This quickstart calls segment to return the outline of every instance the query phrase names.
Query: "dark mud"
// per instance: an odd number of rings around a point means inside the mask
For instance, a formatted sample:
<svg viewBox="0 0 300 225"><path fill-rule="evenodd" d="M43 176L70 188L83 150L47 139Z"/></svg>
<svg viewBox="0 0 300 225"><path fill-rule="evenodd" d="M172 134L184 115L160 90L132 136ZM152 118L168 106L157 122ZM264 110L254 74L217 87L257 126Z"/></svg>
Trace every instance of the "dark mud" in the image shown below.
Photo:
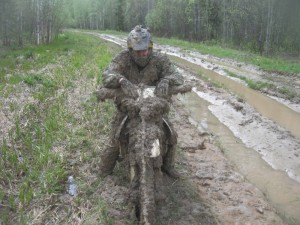
<svg viewBox="0 0 300 225"><path fill-rule="evenodd" d="M193 183L184 175L179 179L174 179L161 172L162 160L166 155L164 147L160 147L161 154L156 157L150 156L153 142L156 138L160 139L161 146L166 146L166 140L172 143L172 137L167 139L166 135L169 131L165 131L160 119L162 115L169 111L169 106L165 99L154 97L150 97L136 102L139 106L133 107L133 102L127 99L119 100L125 104L124 108L130 111L129 115L129 119L122 130L121 135L127 134L129 137L129 142L128 147L122 161L118 163L117 168L114 174L105 178L105 181L101 191L101 195L107 203L109 203L108 216L119 224L138 224L139 215L145 210L149 213L152 208L148 206L155 196L156 203L155 218L147 218L148 221L155 220L157 225L172 224L184 225L197 224L217 224L218 222L211 210L207 202L202 200L198 193L197 186ZM102 100L107 96L112 97L102 90L98 92L98 99ZM119 211L118 205L126 206L125 210ZM202 141L196 148L204 145ZM131 110L126 106L130 102ZM148 168L145 172L142 168ZM137 113L136 107L140 109ZM112 160L108 158L105 160ZM129 164L131 169L129 171Z"/></svg>
<svg viewBox="0 0 300 225"><path fill-rule="evenodd" d="M179 136L177 160L177 168L182 175L182 179L173 182L171 186L166 185L166 189L169 196L164 202L171 202L174 208L168 207L167 211L159 210L158 217L160 220L161 224L242 224L287 224L279 216L277 211L268 201L265 194L248 181L239 173L237 169L224 155L214 134L210 134L205 131L201 132L194 125L190 123L189 114L185 108L177 101L171 113L171 117ZM214 68L215 71L220 71L225 67L229 70L228 65L236 65L234 63L207 56L194 56L193 62L198 62L198 58L204 57L200 63L206 68ZM235 67L240 69L233 72L241 71L241 75L249 75L254 80L261 81L263 72L256 68L246 65L239 64ZM103 39L111 40L121 46L125 43L122 39L108 36ZM245 107L242 102L235 104L230 104L235 111L245 111L240 107ZM206 88L211 92L215 92L217 96L221 92L210 85L205 84ZM204 209L191 214L191 210L195 205L202 206L198 209ZM169 52L175 49L169 46L162 48L159 46L164 51ZM184 54L179 53L180 49L172 51L175 56ZM172 192L178 194L174 200L172 197ZM204 85L199 85L200 91ZM195 80L196 88L199 84ZM205 218L206 221L200 220ZM288 81L290 85L293 83Z"/></svg>
<svg viewBox="0 0 300 225"><path fill-rule="evenodd" d="M205 132L199 132L194 126L190 126L188 118L188 114L182 107L181 103L177 103L175 107L176 111L176 115L174 121L179 132L179 143L182 150L183 148L183 159L185 163L183 171L189 182L196 185L199 194L203 200L209 202L211 211L218 219L220 224L259 224L263 225L268 224L272 225L279 224L284 224L280 217L276 214L276 210L268 202L263 193L243 177L229 161L224 155L222 151L218 146L216 142L216 137L212 134L208 134ZM199 146L200 139L203 143Z"/></svg>
<svg viewBox="0 0 300 225"><path fill-rule="evenodd" d="M277 214L275 209L268 202L266 198L261 191L247 181L225 157L222 151L215 143L215 137L211 134L199 131L189 121L189 117L188 113L181 104L175 98L174 108L172 108L171 117L179 136L179 142L177 153L176 167L181 175L181 179L175 180L163 174L163 182L160 190L165 197L158 203L156 212L157 218L157 224L162 225L168 224L179 225L217 224L232 225L232 224L279 225L285 224ZM114 220L119 221L115 224L135 224L130 214L131 212L127 205L129 198L129 188L128 184L122 163L118 163L117 167L112 175L105 178L104 185L101 189L101 195L108 204L108 216Z"/></svg>

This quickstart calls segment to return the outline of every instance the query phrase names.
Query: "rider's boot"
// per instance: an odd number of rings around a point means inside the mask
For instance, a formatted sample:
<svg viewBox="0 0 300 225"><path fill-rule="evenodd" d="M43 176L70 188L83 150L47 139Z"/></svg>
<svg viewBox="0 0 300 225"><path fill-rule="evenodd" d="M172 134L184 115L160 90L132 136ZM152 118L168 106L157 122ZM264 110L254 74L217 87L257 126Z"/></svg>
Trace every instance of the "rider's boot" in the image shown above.
<svg viewBox="0 0 300 225"><path fill-rule="evenodd" d="M167 167L163 166L162 169L162 171L166 173L169 177L176 179L180 178L181 175L176 170L173 165L173 167Z"/></svg>
<svg viewBox="0 0 300 225"><path fill-rule="evenodd" d="M122 136L117 138L115 136L118 131L120 132L120 130L118 130L123 128L120 126L125 117L125 116L122 112L117 111L112 121L112 125L111 138L110 142L106 149L101 153L100 160L100 174L103 178L104 177L112 173L118 159L119 159L120 152L119 145L123 146L123 145L127 146L127 140L126 138Z"/></svg>
<svg viewBox="0 0 300 225"><path fill-rule="evenodd" d="M162 171L172 178L178 179L179 177L180 179L180 174L176 171L174 167L175 163L175 157L176 145L169 145L168 150L165 157L164 156L163 162Z"/></svg>
<svg viewBox="0 0 300 225"><path fill-rule="evenodd" d="M103 152L100 157L100 176L104 177L111 174L116 164L116 162L119 156L119 149L115 146L108 146Z"/></svg>

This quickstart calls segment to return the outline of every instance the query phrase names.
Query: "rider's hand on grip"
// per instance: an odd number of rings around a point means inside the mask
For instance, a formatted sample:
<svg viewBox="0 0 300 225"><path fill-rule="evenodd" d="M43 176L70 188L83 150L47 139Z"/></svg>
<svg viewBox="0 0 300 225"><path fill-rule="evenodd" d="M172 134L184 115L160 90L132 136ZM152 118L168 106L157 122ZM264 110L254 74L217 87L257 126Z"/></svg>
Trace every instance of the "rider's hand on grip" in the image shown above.
<svg viewBox="0 0 300 225"><path fill-rule="evenodd" d="M169 81L166 79L162 79L157 85L156 89L155 90L155 94L158 96L164 96L168 95L169 85Z"/></svg>
<svg viewBox="0 0 300 225"><path fill-rule="evenodd" d="M121 78L119 81L120 84L123 91L125 95L129 97L134 99L138 98L138 93L135 87L130 81L125 78Z"/></svg>

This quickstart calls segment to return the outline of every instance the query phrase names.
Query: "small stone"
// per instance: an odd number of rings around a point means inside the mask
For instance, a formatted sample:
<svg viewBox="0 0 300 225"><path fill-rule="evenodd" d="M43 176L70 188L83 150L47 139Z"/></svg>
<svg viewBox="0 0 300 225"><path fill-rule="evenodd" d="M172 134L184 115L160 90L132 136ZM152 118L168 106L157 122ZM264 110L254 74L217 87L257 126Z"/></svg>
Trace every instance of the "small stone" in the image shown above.
<svg viewBox="0 0 300 225"><path fill-rule="evenodd" d="M264 211L262 207L256 207L256 211L260 213L261 215L262 213L263 215Z"/></svg>

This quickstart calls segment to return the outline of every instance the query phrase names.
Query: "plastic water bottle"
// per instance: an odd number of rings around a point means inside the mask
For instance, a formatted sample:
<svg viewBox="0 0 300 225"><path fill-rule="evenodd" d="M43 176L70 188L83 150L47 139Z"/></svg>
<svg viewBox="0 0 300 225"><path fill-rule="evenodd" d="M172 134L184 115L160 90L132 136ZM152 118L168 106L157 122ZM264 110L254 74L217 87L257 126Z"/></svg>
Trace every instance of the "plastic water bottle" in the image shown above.
<svg viewBox="0 0 300 225"><path fill-rule="evenodd" d="M77 194L77 186L75 182L75 180L73 176L69 176L68 179L68 194L72 196L76 196Z"/></svg>

